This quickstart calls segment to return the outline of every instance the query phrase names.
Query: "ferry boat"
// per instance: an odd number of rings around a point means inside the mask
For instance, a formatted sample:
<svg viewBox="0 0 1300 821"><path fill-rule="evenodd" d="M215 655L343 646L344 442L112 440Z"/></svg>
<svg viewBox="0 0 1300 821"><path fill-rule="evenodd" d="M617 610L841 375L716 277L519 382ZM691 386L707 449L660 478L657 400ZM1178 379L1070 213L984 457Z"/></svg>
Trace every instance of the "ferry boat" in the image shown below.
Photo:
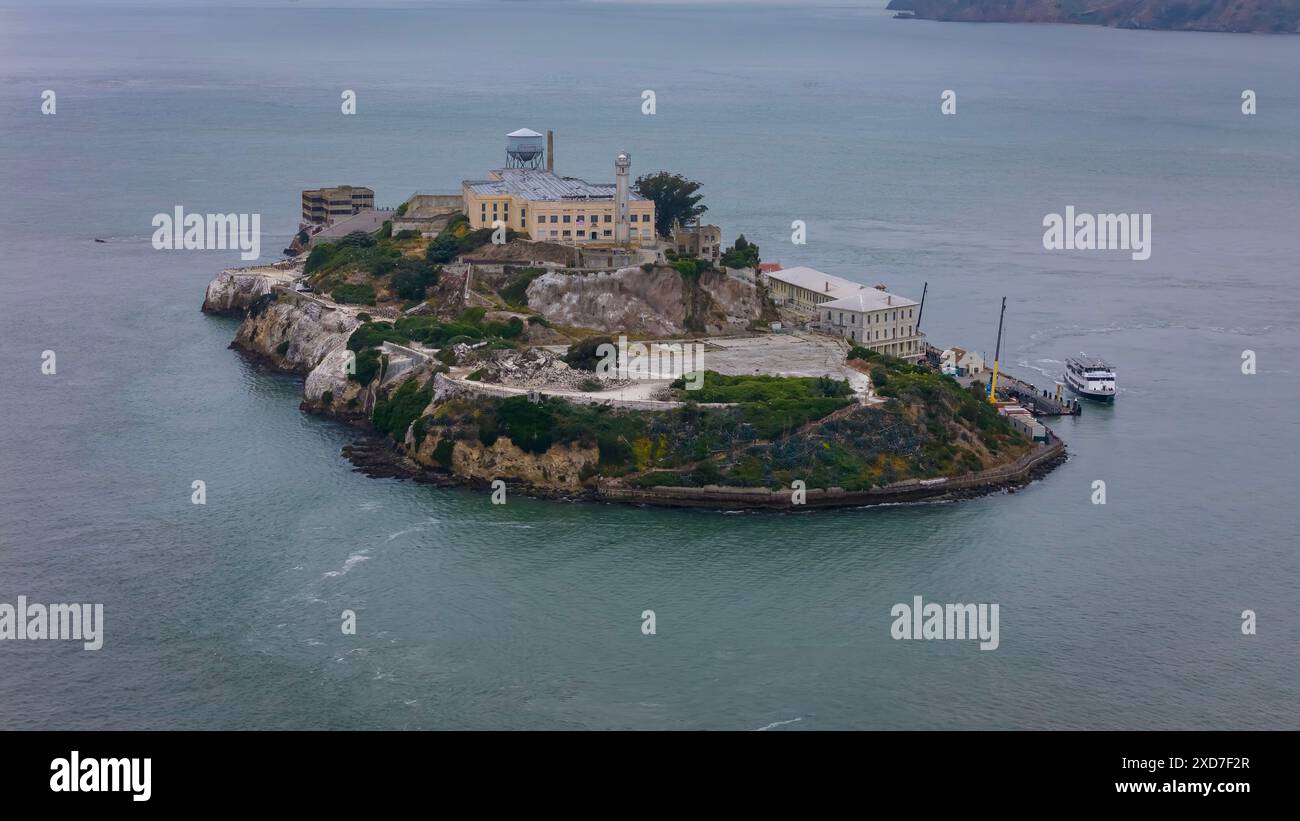
<svg viewBox="0 0 1300 821"><path fill-rule="evenodd" d="M1113 368L1099 358L1082 356L1066 359L1065 382L1071 390L1082 397L1105 402L1113 402L1116 392L1116 378Z"/></svg>

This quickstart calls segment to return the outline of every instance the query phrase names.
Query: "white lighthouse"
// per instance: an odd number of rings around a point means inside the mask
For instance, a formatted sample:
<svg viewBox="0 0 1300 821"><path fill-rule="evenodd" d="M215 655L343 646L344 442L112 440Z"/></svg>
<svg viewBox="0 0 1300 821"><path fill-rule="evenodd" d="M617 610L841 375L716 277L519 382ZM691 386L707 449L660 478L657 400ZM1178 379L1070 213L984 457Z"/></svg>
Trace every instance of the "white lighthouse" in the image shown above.
<svg viewBox="0 0 1300 821"><path fill-rule="evenodd" d="M616 214L615 241L620 244L628 244L630 239L630 229L628 217L630 157L624 150L615 159L616 183Z"/></svg>

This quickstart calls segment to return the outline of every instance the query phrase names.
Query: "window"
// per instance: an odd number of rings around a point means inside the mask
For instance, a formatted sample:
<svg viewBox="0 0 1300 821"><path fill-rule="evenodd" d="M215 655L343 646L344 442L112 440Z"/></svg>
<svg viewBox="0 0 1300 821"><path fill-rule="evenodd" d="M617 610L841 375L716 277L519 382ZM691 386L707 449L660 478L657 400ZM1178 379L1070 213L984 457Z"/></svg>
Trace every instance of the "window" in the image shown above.
<svg viewBox="0 0 1300 821"><path fill-rule="evenodd" d="M604 215L604 223L608 223L612 222L612 215L608 213Z"/></svg>
<svg viewBox="0 0 1300 821"><path fill-rule="evenodd" d="M562 233L563 237L567 238L571 236L572 232L569 230L564 230Z"/></svg>
<svg viewBox="0 0 1300 821"><path fill-rule="evenodd" d="M566 224L571 222L571 216L568 214L564 214L562 219L563 223L567 223Z"/></svg>
<svg viewBox="0 0 1300 821"><path fill-rule="evenodd" d="M541 224L546 222L545 221L545 215L538 215L537 218L537 223Z"/></svg>
<svg viewBox="0 0 1300 821"><path fill-rule="evenodd" d="M850 314L851 322L851 324L856 324L856 315L854 314Z"/></svg>
<svg viewBox="0 0 1300 821"><path fill-rule="evenodd" d="M550 233L550 237L555 238L559 235L558 234L557 230L551 230Z"/></svg>
<svg viewBox="0 0 1300 821"><path fill-rule="evenodd" d="M553 224L558 222L558 218L556 215L552 214L549 219L549 222ZM554 232L552 232L552 236L554 236Z"/></svg>
<svg viewBox="0 0 1300 821"><path fill-rule="evenodd" d="M593 224L597 223L599 220L599 215L592 214L590 218L590 222Z"/></svg>
<svg viewBox="0 0 1300 821"><path fill-rule="evenodd" d="M612 231L608 229L604 229L603 234L604 236L608 237L612 236Z"/></svg>
<svg viewBox="0 0 1300 821"><path fill-rule="evenodd" d="M580 238L586 238L586 231L584 230L579 230L576 235Z"/></svg>
<svg viewBox="0 0 1300 821"><path fill-rule="evenodd" d="M577 224L584 224L585 220L585 215L579 214L576 219Z"/></svg>

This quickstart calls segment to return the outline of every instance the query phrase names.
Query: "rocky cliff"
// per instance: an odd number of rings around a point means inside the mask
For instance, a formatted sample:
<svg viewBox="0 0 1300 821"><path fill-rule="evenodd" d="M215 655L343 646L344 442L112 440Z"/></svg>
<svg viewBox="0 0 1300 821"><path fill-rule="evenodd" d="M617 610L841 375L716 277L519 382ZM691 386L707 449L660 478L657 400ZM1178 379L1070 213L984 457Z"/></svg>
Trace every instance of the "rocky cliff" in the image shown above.
<svg viewBox="0 0 1300 821"><path fill-rule="evenodd" d="M260 297L270 293L274 285L289 285L296 275L295 270L276 267L262 267L246 269L232 269L224 271L209 282L205 294L202 310L207 313L242 317L247 309Z"/></svg>
<svg viewBox="0 0 1300 821"><path fill-rule="evenodd" d="M547 273L533 280L527 288L527 304L551 323L614 332L641 332L652 335L671 335L685 333L726 333L744 329L762 314L762 300L754 284L720 272L708 271L695 278L685 277L674 268L661 266L648 271L638 267L623 268L610 273L586 274Z"/></svg>
<svg viewBox="0 0 1300 821"><path fill-rule="evenodd" d="M887 8L891 10L912 11L919 18L946 21L979 22L1035 22L1092 24L1123 28L1212 31L1221 32L1260 32L1293 33L1300 31L1300 0L891 0Z"/></svg>

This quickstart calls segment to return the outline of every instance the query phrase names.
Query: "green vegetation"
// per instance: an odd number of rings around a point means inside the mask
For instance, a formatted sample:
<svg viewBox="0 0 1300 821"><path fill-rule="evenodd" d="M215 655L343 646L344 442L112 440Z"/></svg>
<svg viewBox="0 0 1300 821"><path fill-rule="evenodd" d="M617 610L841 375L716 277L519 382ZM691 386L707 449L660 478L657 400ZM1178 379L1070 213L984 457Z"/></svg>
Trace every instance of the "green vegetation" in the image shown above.
<svg viewBox="0 0 1300 821"><path fill-rule="evenodd" d="M404 438L406 430L422 412L432 399L432 391L425 389L421 389L415 379L411 379L404 383L388 397L376 401L372 417L372 422L375 429L390 436L399 441Z"/></svg>
<svg viewBox="0 0 1300 821"><path fill-rule="evenodd" d="M334 398L333 391L327 390L321 393L321 402L326 405L332 405Z"/></svg>
<svg viewBox="0 0 1300 821"><path fill-rule="evenodd" d="M616 345L613 337L605 335L599 335L586 338L569 346L563 359L572 368L594 372L601 359L597 352L601 345Z"/></svg>
<svg viewBox="0 0 1300 821"><path fill-rule="evenodd" d="M787 434L812 421L823 417L850 404L851 389L848 383L823 377L781 377L765 375L730 376L706 370L700 381L701 388L687 391L685 377L674 381L672 387L680 399L704 403L734 403L740 406L741 417L759 438L768 439Z"/></svg>
<svg viewBox="0 0 1300 821"><path fill-rule="evenodd" d="M394 247L389 239L378 240L369 234L358 231L349 234L334 243L320 242L313 247L304 265L304 272L313 278L334 273L361 272L377 276L386 274L401 255L401 251Z"/></svg>
<svg viewBox="0 0 1300 821"><path fill-rule="evenodd" d="M433 239L426 250L426 259L433 264L443 264L451 262L458 256L492 241L493 228L487 227L472 231L468 230L469 222L463 214L458 214L450 220L446 228ZM518 234L512 229L506 229L505 236L506 243L512 241Z"/></svg>
<svg viewBox="0 0 1300 821"><path fill-rule="evenodd" d="M373 286L368 283L342 283L335 286L331 293L332 300L341 304L355 304L374 305L376 301L376 292Z"/></svg>
<svg viewBox="0 0 1300 821"><path fill-rule="evenodd" d="M724 267L736 269L745 268L757 268L761 261L758 246L746 240L742 233L737 239L734 245L726 250L721 257L721 263Z"/></svg>
<svg viewBox="0 0 1300 821"><path fill-rule="evenodd" d="M706 206L699 204L703 196L695 192L701 187L701 183L686 178L679 174L663 171L639 177L633 187L637 193L655 203L655 231L660 236L670 236L674 223L684 223L701 216L708 210Z"/></svg>
<svg viewBox="0 0 1300 821"><path fill-rule="evenodd" d="M421 301L426 297L428 288L436 284L442 270L428 261L409 257L400 257L395 263L391 271L393 289L398 296L407 300Z"/></svg>
<svg viewBox="0 0 1300 821"><path fill-rule="evenodd" d="M691 280L698 280L699 276L705 271L710 270L712 266L707 260L687 258L681 258L673 262L673 267L681 274L684 279Z"/></svg>
<svg viewBox="0 0 1300 821"><path fill-rule="evenodd" d="M544 268L529 267L517 272L512 271L513 276L507 284L498 291L500 295L508 305L518 308L524 308L528 307L527 294L527 288L532 281L547 272Z"/></svg>
<svg viewBox="0 0 1300 821"><path fill-rule="evenodd" d="M453 464L453 458L455 441L450 437L446 436L439 440L432 453L433 459L445 468L451 468Z"/></svg>
<svg viewBox="0 0 1300 821"><path fill-rule="evenodd" d="M368 385L380 370L383 363L381 354L378 348L367 348L356 354L355 373L348 374L348 379L355 381L363 385Z"/></svg>

